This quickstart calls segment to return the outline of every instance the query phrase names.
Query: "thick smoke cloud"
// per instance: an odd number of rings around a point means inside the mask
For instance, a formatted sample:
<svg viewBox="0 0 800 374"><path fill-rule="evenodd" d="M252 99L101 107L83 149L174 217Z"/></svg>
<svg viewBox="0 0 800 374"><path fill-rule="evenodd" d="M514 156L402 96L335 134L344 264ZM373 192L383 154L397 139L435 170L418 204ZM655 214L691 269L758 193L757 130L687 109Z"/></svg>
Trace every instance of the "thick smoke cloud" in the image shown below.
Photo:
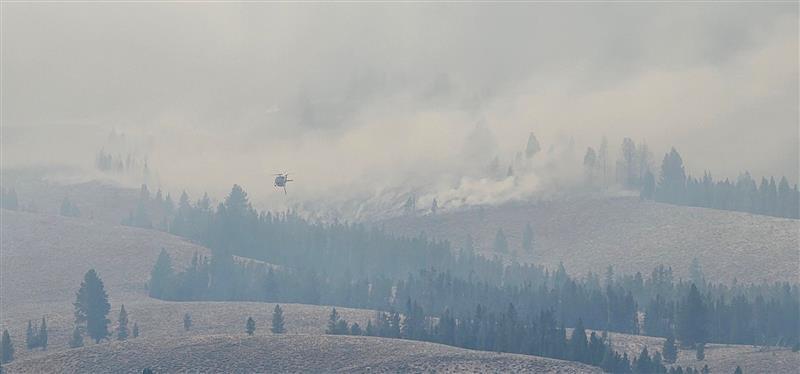
<svg viewBox="0 0 800 374"><path fill-rule="evenodd" d="M262 207L335 208L350 216L366 215L365 210L393 210L412 193L424 206L436 198L448 207L531 198L580 177L579 159L587 145L596 146L605 134L614 147L625 135L648 143L658 159L670 145L678 146L694 175L711 168L717 175L733 177L744 168L756 175L785 175L798 180L798 8L796 4L622 4L618 5L494 4L405 5L397 4L148 4L2 4L3 168L57 163L91 170L96 153L107 144L112 128L126 136L120 149L148 159L150 182L172 191L209 192L219 196L234 182L242 184ZM504 177L532 130L545 148L511 178ZM289 170L296 181L287 197L272 188L271 173ZM496 156L502 172L490 177L486 169Z"/></svg>

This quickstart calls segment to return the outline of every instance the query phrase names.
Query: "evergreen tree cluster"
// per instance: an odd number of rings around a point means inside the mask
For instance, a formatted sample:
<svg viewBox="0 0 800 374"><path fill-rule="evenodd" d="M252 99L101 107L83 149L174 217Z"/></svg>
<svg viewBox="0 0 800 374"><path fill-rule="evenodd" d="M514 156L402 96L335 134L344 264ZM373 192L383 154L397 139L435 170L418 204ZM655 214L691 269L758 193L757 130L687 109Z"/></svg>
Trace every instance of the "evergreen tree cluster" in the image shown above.
<svg viewBox="0 0 800 374"><path fill-rule="evenodd" d="M700 179L686 173L682 157L673 147L663 158L659 181L654 185L643 186L641 197L672 204L720 209L796 219L800 217L800 194L797 184L791 185L786 177L781 177L777 182L775 177L763 177L759 183L747 172L742 173L735 181L725 180L715 180L707 170Z"/></svg>
<svg viewBox="0 0 800 374"><path fill-rule="evenodd" d="M156 228L163 231L170 231L170 225L176 213L175 204L169 192L165 197L159 188L153 197L145 183L141 187L139 196L134 209L129 212L129 216L120 223L124 225L143 228Z"/></svg>
<svg viewBox="0 0 800 374"><path fill-rule="evenodd" d="M34 327L31 320L28 321L26 332L26 347L30 350L36 348L42 348L44 351L47 347L48 343L48 334L46 320L43 316L39 325L38 329Z"/></svg>
<svg viewBox="0 0 800 374"><path fill-rule="evenodd" d="M387 312L377 311L374 319L369 320L366 329L362 330L356 323L351 325L340 317L333 307L325 333L374 336L426 341L471 349L532 355L580 362L602 368L605 372L622 373L695 373L695 369L675 366L668 369L663 363L659 351L651 356L645 347L638 357L628 358L627 353L619 354L613 350L605 334L599 335L593 331L588 335L580 318L569 336L563 324L558 323L552 310L540 312L538 316L523 318L517 313L514 304L510 304L503 313L495 313L478 304L474 313L456 317L447 309L437 317L427 317L417 302L407 299L405 315L394 311Z"/></svg>
<svg viewBox="0 0 800 374"><path fill-rule="evenodd" d="M136 172L140 170L146 175L149 173L146 159L138 159L133 153L129 152L123 157L121 153L114 154L110 151L106 151L104 147L95 155L95 167L99 170L104 172L123 173L127 173Z"/></svg>
<svg viewBox="0 0 800 374"><path fill-rule="evenodd" d="M564 323L581 319L587 328L628 333L644 332L649 335L667 337L674 334L687 348L701 342L794 346L798 341L798 287L786 284L735 286L704 284L702 293L693 283L672 280L670 269L660 266L654 270L651 277L621 277L602 288L594 275L580 281L570 278L562 267L557 271L539 273L534 266L514 264L506 266L501 284L454 276L446 271L424 269L403 279L390 279L385 277L355 278L348 269L342 274L284 271L249 263L231 263L234 283L215 287L212 260L192 260L193 265L183 272L175 273L170 268L164 277L168 291L157 296L169 300L229 300L306 303L384 310L400 310L397 300L412 299L423 309L438 314L447 309L455 313L470 311L476 305L527 305L526 315L536 315L542 311L553 310ZM159 263L169 262L165 250L160 257ZM155 269L150 291L158 284ZM225 293L215 293L216 289L224 289ZM645 312L641 322L638 313Z"/></svg>

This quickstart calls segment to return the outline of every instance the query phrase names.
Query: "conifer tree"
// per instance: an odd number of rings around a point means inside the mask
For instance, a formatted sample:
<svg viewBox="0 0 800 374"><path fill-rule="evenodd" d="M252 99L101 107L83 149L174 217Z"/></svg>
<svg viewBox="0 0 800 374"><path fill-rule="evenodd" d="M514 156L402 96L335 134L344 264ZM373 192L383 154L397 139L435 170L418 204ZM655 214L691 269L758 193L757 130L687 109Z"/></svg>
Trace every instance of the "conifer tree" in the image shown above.
<svg viewBox="0 0 800 374"><path fill-rule="evenodd" d="M705 348L705 343L696 343L696 357L698 361L703 361L705 358L705 352L704 354Z"/></svg>
<svg viewBox="0 0 800 374"><path fill-rule="evenodd" d="M529 253L532 253L534 249L534 233L529 221L524 228L522 239L523 250Z"/></svg>
<svg viewBox="0 0 800 374"><path fill-rule="evenodd" d="M253 318L252 317L248 317L248 319L246 321L246 330L247 334L251 336L253 335L256 328L255 322Z"/></svg>
<svg viewBox="0 0 800 374"><path fill-rule="evenodd" d="M501 253L508 253L508 246L507 239L501 227L496 233L494 244L494 251Z"/></svg>
<svg viewBox="0 0 800 374"><path fill-rule="evenodd" d="M29 320L27 325L26 334L26 346L28 350L30 350L34 348L38 345L37 338L32 326L32 322L33 321Z"/></svg>
<svg viewBox="0 0 800 374"><path fill-rule="evenodd" d="M735 370L734 373L735 374L743 374L743 371L740 366L737 365Z"/></svg>
<svg viewBox="0 0 800 374"><path fill-rule="evenodd" d="M111 322L107 318L110 308L108 297L101 280L94 269L90 269L85 275L74 304L75 310L75 320L76 324L81 324L86 323L86 330L90 337L97 343L109 336L108 325Z"/></svg>
<svg viewBox="0 0 800 374"><path fill-rule="evenodd" d="M370 319L368 322L366 329L365 327L365 335L370 336L375 336L376 334L373 326Z"/></svg>
<svg viewBox="0 0 800 374"><path fill-rule="evenodd" d="M47 350L48 340L48 332L45 318L43 315L39 329L38 336L38 341L39 345L43 350Z"/></svg>
<svg viewBox="0 0 800 374"><path fill-rule="evenodd" d="M280 334L286 332L284 325L284 318L282 308L277 303L273 311L272 320L271 332L275 334Z"/></svg>
<svg viewBox="0 0 800 374"><path fill-rule="evenodd" d="M14 349L12 341L10 335L7 330L3 330L2 339L0 342L0 363L4 363L3 364L12 362L14 359Z"/></svg>
<svg viewBox="0 0 800 374"><path fill-rule="evenodd" d="M663 353L663 359L668 363L673 363L677 361L678 348L675 341L674 335L670 334L668 338L665 341L662 349Z"/></svg>
<svg viewBox="0 0 800 374"><path fill-rule="evenodd" d="M173 275L173 271L170 257L166 250L162 248L155 265L151 273L151 276L149 284L149 297L158 298L164 297L170 281Z"/></svg>
<svg viewBox="0 0 800 374"><path fill-rule="evenodd" d="M191 316L187 311L184 315L183 320L183 326L185 331L189 331L192 325L192 320Z"/></svg>
<svg viewBox="0 0 800 374"><path fill-rule="evenodd" d="M329 318L326 330L326 334L337 334L337 327L339 320L339 316L337 312L335 307L333 307L329 316Z"/></svg>
<svg viewBox="0 0 800 374"><path fill-rule="evenodd" d="M82 347L84 346L84 342L82 334L79 326L77 325L73 328L73 332L70 340L68 344L70 348L75 348Z"/></svg>
<svg viewBox="0 0 800 374"><path fill-rule="evenodd" d="M363 334L362 330L359 325L359 324L354 322L351 326L350 329L350 335L359 336Z"/></svg>
<svg viewBox="0 0 800 374"><path fill-rule="evenodd" d="M132 330L132 336L133 338L137 338L139 335L139 329L137 321L136 323L135 321Z"/></svg>
<svg viewBox="0 0 800 374"><path fill-rule="evenodd" d="M569 342L571 347L571 354L572 360L587 363L589 363L589 359L588 344L585 330L582 319L579 318L577 323L573 331Z"/></svg>
<svg viewBox="0 0 800 374"><path fill-rule="evenodd" d="M540 145L535 135L531 132L528 139L526 146L525 152L526 158L531 158L541 150Z"/></svg>
<svg viewBox="0 0 800 374"><path fill-rule="evenodd" d="M707 322L707 311L696 285L692 284L687 296L683 301L680 308L678 318L678 336L683 346L690 347L694 346L699 343L704 343L707 338L706 326Z"/></svg>
<svg viewBox="0 0 800 374"><path fill-rule="evenodd" d="M128 315L123 304L121 307L118 318L117 335L117 340L122 341L127 339L129 334L128 323Z"/></svg>
<svg viewBox="0 0 800 374"><path fill-rule="evenodd" d="M706 363L701 370L701 373L704 374L709 374L711 373L710 369Z"/></svg>

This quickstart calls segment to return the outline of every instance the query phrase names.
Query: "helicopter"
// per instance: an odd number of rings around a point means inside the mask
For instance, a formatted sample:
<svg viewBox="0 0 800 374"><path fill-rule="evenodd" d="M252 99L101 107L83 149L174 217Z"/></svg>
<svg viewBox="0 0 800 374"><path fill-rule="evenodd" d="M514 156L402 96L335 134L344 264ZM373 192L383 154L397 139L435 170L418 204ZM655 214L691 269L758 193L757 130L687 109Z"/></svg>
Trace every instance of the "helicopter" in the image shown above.
<svg viewBox="0 0 800 374"><path fill-rule="evenodd" d="M287 193L286 188L286 184L289 182L294 181L288 178L289 173L276 173L278 174L273 174L275 175L274 186L276 187L283 188L285 194Z"/></svg>

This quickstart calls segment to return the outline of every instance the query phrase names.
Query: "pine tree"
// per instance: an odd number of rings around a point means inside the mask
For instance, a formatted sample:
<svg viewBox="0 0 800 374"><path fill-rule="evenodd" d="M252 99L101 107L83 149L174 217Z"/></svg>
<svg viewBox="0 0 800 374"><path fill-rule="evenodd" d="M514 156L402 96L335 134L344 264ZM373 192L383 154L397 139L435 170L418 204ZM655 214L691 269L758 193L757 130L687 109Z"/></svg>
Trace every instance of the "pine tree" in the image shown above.
<svg viewBox="0 0 800 374"><path fill-rule="evenodd" d="M737 366L735 370L734 374L743 374L743 371L740 366L737 365Z"/></svg>
<svg viewBox="0 0 800 374"><path fill-rule="evenodd" d="M526 158L531 158L541 150L540 145L535 135L531 132L528 139L526 146L525 152Z"/></svg>
<svg viewBox="0 0 800 374"><path fill-rule="evenodd" d="M248 319L246 321L246 330L247 334L251 336L253 335L256 328L255 322L253 318L252 317L248 317Z"/></svg>
<svg viewBox="0 0 800 374"><path fill-rule="evenodd" d="M704 374L709 374L711 373L710 369L706 363L701 370L701 373Z"/></svg>
<svg viewBox="0 0 800 374"><path fill-rule="evenodd" d="M137 321L136 323L135 321L132 330L132 336L133 338L137 338L139 335L139 329Z"/></svg>
<svg viewBox="0 0 800 374"><path fill-rule="evenodd" d="M703 361L705 358L705 352L704 354L705 348L705 343L696 343L696 357L698 361Z"/></svg>
<svg viewBox="0 0 800 374"><path fill-rule="evenodd" d="M494 246L495 251L501 253L507 253L508 251L508 245L506 237L501 227L497 232L495 237Z"/></svg>
<svg viewBox="0 0 800 374"><path fill-rule="evenodd" d="M571 354L572 360L587 363L589 363L589 357L588 344L585 330L582 319L579 318L577 323L573 331L569 342L571 350Z"/></svg>
<svg viewBox="0 0 800 374"><path fill-rule="evenodd" d="M337 312L335 307L333 307L331 312L329 316L329 319L326 330L325 334L337 334L337 327L339 320L339 316Z"/></svg>
<svg viewBox="0 0 800 374"><path fill-rule="evenodd" d="M107 318L110 308L108 297L101 280L94 269L90 269L85 275L74 304L75 310L75 320L76 324L81 324L86 323L87 334L98 343L109 336L108 325L111 322Z"/></svg>
<svg viewBox="0 0 800 374"><path fill-rule="evenodd" d="M69 347L72 348L84 347L84 342L82 334L79 326L77 325L73 328L73 332L71 338L69 342Z"/></svg>
<svg viewBox="0 0 800 374"><path fill-rule="evenodd" d="M359 336L363 334L363 332L360 327L359 324L354 322L351 326L350 329L350 335Z"/></svg>
<svg viewBox="0 0 800 374"><path fill-rule="evenodd" d="M192 325L192 320L191 316L187 311L184 315L183 320L183 326L185 331L189 331Z"/></svg>
<svg viewBox="0 0 800 374"><path fill-rule="evenodd" d="M678 317L678 336L683 346L691 347L699 343L704 343L707 338L706 326L707 322L707 312L701 296L696 286L692 283L689 293L680 306Z"/></svg>
<svg viewBox="0 0 800 374"><path fill-rule="evenodd" d="M118 318L117 336L117 340L123 341L127 339L129 334L128 323L128 315L123 304L121 307Z"/></svg>
<svg viewBox="0 0 800 374"><path fill-rule="evenodd" d="M591 186L594 182L594 174L597 164L597 155L595 151L592 147L588 147L583 160L584 170L587 184Z"/></svg>
<svg viewBox="0 0 800 374"><path fill-rule="evenodd" d="M525 228L523 232L522 241L523 248L527 253L532 253L534 249L534 233L532 228L529 222L527 222Z"/></svg>
<svg viewBox="0 0 800 374"><path fill-rule="evenodd" d="M368 320L368 323L364 333L368 336L375 336L376 334L373 326L371 320Z"/></svg>
<svg viewBox="0 0 800 374"><path fill-rule="evenodd" d="M43 315L39 329L38 335L38 339L39 345L43 350L47 350L48 340L48 332L45 318Z"/></svg>
<svg viewBox="0 0 800 374"><path fill-rule="evenodd" d="M656 190L656 198L660 201L676 204L685 204L686 179L687 179L682 159L676 149L672 148L669 153L665 154L661 168L661 178Z"/></svg>
<svg viewBox="0 0 800 374"><path fill-rule="evenodd" d="M668 338L665 341L662 349L663 353L663 359L668 363L675 363L677 359L678 349L675 340L674 335L670 334Z"/></svg>
<svg viewBox="0 0 800 374"><path fill-rule="evenodd" d="M282 308L277 303L273 311L272 320L271 332L275 334L280 334L286 332L284 324L284 318Z"/></svg>
<svg viewBox="0 0 800 374"><path fill-rule="evenodd" d="M161 298L165 297L172 277L173 277L173 271L170 256L163 247L151 273L149 285L149 296L155 298Z"/></svg>
<svg viewBox="0 0 800 374"><path fill-rule="evenodd" d="M30 350L36 347L37 347L38 343L37 341L37 337L33 329L31 320L29 320L27 325L26 334L26 346L28 350Z"/></svg>
<svg viewBox="0 0 800 374"><path fill-rule="evenodd" d="M2 339L0 342L0 363L4 364L12 362L14 359L14 349L12 341L10 335L7 330L3 330Z"/></svg>

